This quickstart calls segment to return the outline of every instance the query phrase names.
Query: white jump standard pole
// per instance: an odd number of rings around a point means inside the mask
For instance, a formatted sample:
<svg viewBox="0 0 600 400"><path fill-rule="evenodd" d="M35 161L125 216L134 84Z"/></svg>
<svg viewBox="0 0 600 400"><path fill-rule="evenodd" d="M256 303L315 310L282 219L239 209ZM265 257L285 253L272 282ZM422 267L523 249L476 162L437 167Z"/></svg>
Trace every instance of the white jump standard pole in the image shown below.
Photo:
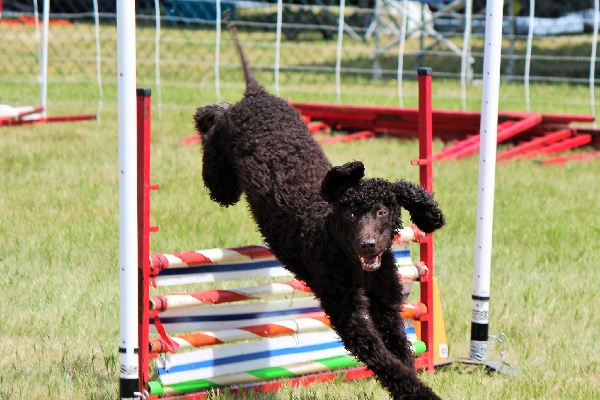
<svg viewBox="0 0 600 400"><path fill-rule="evenodd" d="M120 361L120 399L137 399L141 398L139 377L138 310L137 197L137 132L136 107L137 103L136 92L136 37L135 2L126 0L117 0L117 19L118 123L119 204L119 252L120 286L120 341L119 345Z"/></svg>
<svg viewBox="0 0 600 400"><path fill-rule="evenodd" d="M485 40L483 74L483 88L481 108L480 137L480 150L478 184L478 193L475 246L474 285L472 297L472 316L470 358L479 361L487 360L488 317L490 294L490 282L495 176L497 135L497 127L500 74L503 8L503 3L496 1L488 1L486 11Z"/></svg>
<svg viewBox="0 0 600 400"><path fill-rule="evenodd" d="M472 296L472 315L470 357L466 362L485 364L489 368L509 375L513 375L511 366L503 365L502 361L496 362L487 359L488 346L490 286L494 200L498 115L503 13L503 1L488 0L486 10L484 61L483 68L483 90L481 107L479 172L478 177L478 194L474 267L474 286Z"/></svg>
<svg viewBox="0 0 600 400"><path fill-rule="evenodd" d="M43 30L42 41L41 64L40 78L41 92L41 103L42 109L41 116L45 121L47 114L47 96L48 74L48 51L49 29L50 0L43 0Z"/></svg>

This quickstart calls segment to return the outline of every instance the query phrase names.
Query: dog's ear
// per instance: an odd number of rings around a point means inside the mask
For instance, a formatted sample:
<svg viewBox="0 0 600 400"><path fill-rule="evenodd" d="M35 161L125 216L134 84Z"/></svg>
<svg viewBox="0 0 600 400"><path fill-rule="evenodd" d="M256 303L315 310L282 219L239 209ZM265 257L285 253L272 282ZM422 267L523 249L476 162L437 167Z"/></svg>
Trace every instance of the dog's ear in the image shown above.
<svg viewBox="0 0 600 400"><path fill-rule="evenodd" d="M396 195L398 203L409 212L412 221L423 231L429 233L442 227L445 223L445 218L437 203L434 199L432 195L421 186L401 179L393 184L394 191Z"/></svg>
<svg viewBox="0 0 600 400"><path fill-rule="evenodd" d="M340 166L336 166L329 170L323 180L321 187L321 196L328 202L332 202L341 196L341 194L349 188L357 185L364 176L364 166L362 162L358 161L353 161Z"/></svg>
<svg viewBox="0 0 600 400"><path fill-rule="evenodd" d="M194 116L195 127L198 132L202 135L207 134L212 126L214 126L216 122L221 116L224 112L228 105L226 106L222 104L220 105L209 105L202 107L198 108Z"/></svg>

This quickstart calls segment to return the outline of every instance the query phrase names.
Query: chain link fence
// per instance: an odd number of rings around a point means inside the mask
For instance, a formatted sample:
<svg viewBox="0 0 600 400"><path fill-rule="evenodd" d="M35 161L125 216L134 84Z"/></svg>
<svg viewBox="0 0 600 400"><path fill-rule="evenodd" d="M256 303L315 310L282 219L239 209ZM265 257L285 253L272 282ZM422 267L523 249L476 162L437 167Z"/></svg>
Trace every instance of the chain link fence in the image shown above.
<svg viewBox="0 0 600 400"><path fill-rule="evenodd" d="M465 8L466 0L442 1L338 0L138 0L136 4L138 86L152 88L162 108L181 108L239 97L243 86L239 60L229 34L216 24L217 16L229 10L235 22L249 60L260 82L273 92L298 101L366 102L395 105L414 104L415 91L402 90L415 81L417 66L432 67L434 79L445 80L444 91L435 95L454 108L477 109L480 101L477 83L481 78L483 50L484 4L475 1L470 14ZM21 104L40 103L42 82L47 82L48 106L79 107L116 103L117 59L116 2L108 0L54 0L50 1L48 25L43 24L44 0L1 0L3 4L0 22L0 103ZM587 93L593 103L597 72L595 56L594 12L584 3L572 14L551 19L532 19L515 13L513 1L505 10L502 79L506 82L576 87L581 96L574 98L558 92L554 98L531 96L531 104L553 102L576 102L585 113L589 112ZM514 107L505 99L506 108L523 108L523 98L517 94ZM47 58L47 72L42 68Z"/></svg>

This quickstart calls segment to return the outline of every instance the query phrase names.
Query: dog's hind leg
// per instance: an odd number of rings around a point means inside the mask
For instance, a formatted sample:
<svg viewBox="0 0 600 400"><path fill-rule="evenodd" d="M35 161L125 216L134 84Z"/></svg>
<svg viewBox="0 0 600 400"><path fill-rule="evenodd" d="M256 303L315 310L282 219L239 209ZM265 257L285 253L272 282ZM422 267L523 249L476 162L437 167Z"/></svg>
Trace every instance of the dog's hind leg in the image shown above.
<svg viewBox="0 0 600 400"><path fill-rule="evenodd" d="M239 186L236 171L230 160L228 144L225 137L225 133L228 129L227 119L225 115L225 108L221 106L209 105L198 109L194 117L197 131L201 134L202 142L203 157L202 174L205 186L209 189L211 199L224 206L232 205L238 202L241 196L241 190Z"/></svg>

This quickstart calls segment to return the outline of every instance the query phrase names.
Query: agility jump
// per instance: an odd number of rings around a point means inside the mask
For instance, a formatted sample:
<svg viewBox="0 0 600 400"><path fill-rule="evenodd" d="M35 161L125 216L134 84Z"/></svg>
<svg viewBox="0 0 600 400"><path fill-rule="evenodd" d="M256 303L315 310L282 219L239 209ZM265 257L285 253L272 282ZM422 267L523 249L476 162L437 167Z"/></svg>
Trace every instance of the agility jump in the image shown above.
<svg viewBox="0 0 600 400"><path fill-rule="evenodd" d="M150 254L150 233L159 229L150 225L150 191L159 188L150 181L150 123L151 111L149 90L139 89L137 98L138 132L138 222L139 289L138 298L139 388L134 391L141 397L176 396L187 399L201 399L216 388L229 387L231 391L241 390L268 391L278 389L283 383L294 386L333 380L337 376L355 379L373 376L371 372L347 354L340 340L330 328L328 320L306 286L301 281L290 279L290 273L273 257L265 246L244 246L236 248ZM433 275L433 238L414 227L405 227L396 238L393 250L400 278L407 283L418 282L420 302L405 305L402 311L407 334L417 355L416 367L433 372L434 362L444 362L447 357L444 328L442 319L434 334L434 292L438 292ZM419 166L421 182L430 190L432 185L431 160L431 117L430 94L431 75L425 73L419 79L422 114L420 156L412 163ZM194 292L150 295L151 288L202 282L211 284L208 290ZM421 261L413 265L410 255L410 241L420 242ZM157 376L150 376L150 362L154 358L157 363ZM232 280L253 280L251 285L235 283L231 290ZM441 310L436 310L436 321L441 319Z"/></svg>

